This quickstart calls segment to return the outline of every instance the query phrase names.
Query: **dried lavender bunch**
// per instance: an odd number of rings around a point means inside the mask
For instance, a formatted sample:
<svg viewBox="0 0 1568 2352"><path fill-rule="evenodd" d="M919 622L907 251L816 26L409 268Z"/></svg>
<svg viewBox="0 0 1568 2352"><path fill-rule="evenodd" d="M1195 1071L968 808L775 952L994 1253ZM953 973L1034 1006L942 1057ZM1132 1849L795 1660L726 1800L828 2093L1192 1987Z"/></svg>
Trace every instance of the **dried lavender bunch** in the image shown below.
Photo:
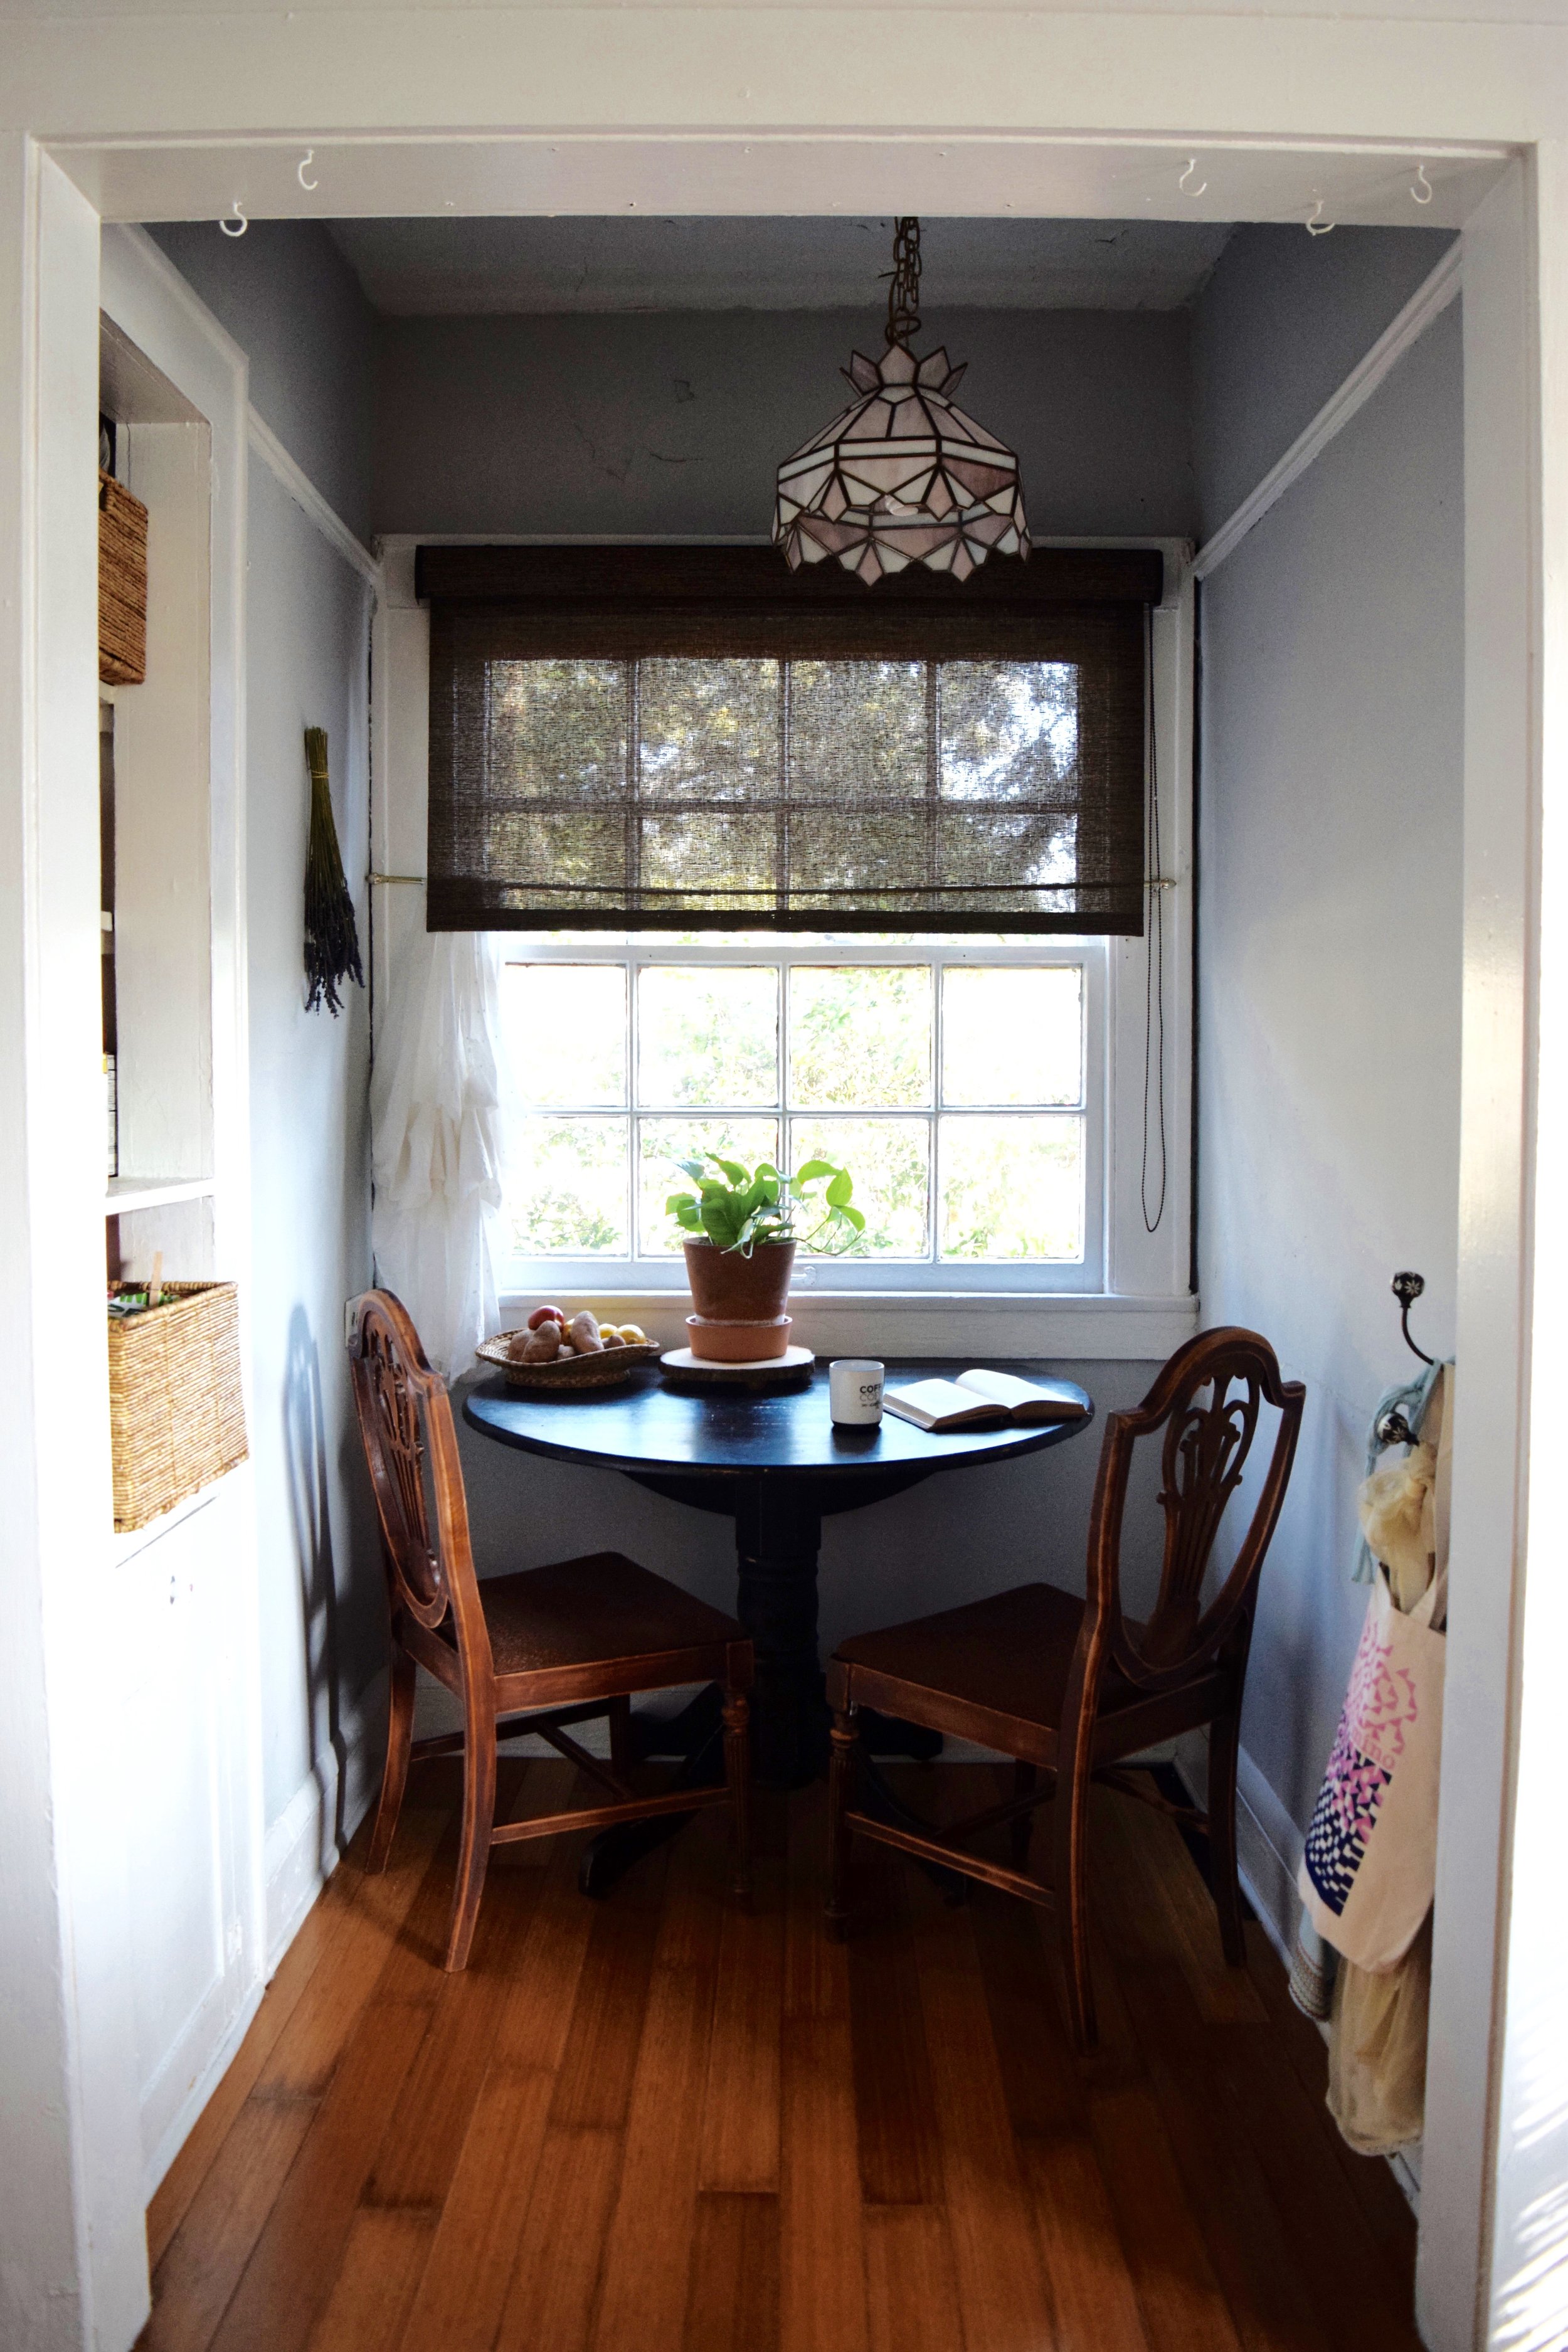
<svg viewBox="0 0 1568 2352"><path fill-rule="evenodd" d="M315 1009L323 1002L334 1016L342 1010L337 984L348 978L363 984L354 912L343 871L330 793L327 731L313 728L305 730L305 748L311 781L311 807L305 882L304 958L309 988L307 1009Z"/></svg>

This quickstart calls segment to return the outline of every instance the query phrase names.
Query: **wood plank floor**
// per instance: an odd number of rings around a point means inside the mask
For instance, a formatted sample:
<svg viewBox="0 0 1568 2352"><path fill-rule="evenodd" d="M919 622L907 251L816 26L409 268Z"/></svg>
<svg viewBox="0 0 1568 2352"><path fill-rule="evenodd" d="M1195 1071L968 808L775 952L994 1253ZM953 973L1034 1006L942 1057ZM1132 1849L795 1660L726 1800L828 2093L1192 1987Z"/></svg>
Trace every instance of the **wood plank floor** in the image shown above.
<svg viewBox="0 0 1568 2352"><path fill-rule="evenodd" d="M362 1834L288 1953L241 2050L148 2211L155 2298L143 2352L1373 2352L1412 2347L1413 2220L1386 2168L1346 2151L1323 2109L1323 2045L1289 2002L1279 1965L1255 1927L1246 1972L1225 1969L1206 1888L1172 1825L1120 1795L1095 1800L1093 1904L1101 2047L1084 2060L1070 2053L1051 1920L989 1889L950 1909L917 1869L882 1849L858 1847L856 1932L839 1948L821 1933L823 1791L761 1801L755 1908L742 1915L724 1903L724 1821L709 1813L595 1905L575 1893L576 1838L513 1845L495 1858L468 1972L449 1979L437 1967L452 1878L454 1780L438 1765L417 1771L388 1874L364 1877ZM938 1815L990 1801L990 1767L910 1768L906 1794ZM548 1811L569 1797L569 1768L551 1762L510 1767L512 1811Z"/></svg>

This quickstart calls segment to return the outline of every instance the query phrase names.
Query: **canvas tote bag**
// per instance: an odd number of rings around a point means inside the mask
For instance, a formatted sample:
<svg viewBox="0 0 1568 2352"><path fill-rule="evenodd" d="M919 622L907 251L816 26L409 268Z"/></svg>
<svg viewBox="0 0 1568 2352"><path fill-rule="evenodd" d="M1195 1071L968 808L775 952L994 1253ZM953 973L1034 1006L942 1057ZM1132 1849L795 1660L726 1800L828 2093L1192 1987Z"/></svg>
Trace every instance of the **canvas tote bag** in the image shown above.
<svg viewBox="0 0 1568 2352"><path fill-rule="evenodd" d="M1419 1932L1432 1902L1435 1884L1439 1764L1446 1641L1447 1526L1439 1527L1432 1548L1439 1566L1421 1598L1407 1613L1395 1606L1387 1568L1379 1562L1340 1725L1308 1836L1298 1884L1304 1906L1319 1934L1356 1966L1375 1973L1395 1968ZM1435 1464L1432 1450L1422 1446L1423 1470ZM1388 1509L1393 1495L1375 1498ZM1409 1500L1417 1504L1413 1476Z"/></svg>

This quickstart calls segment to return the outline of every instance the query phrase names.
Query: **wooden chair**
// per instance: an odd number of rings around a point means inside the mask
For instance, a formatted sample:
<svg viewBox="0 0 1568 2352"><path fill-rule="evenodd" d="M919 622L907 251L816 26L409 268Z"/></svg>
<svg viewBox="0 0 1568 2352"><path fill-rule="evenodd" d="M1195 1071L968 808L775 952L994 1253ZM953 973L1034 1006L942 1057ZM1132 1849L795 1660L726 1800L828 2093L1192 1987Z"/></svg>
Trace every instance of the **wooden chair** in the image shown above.
<svg viewBox="0 0 1568 2352"><path fill-rule="evenodd" d="M1089 1527L1086 1600L1040 1582L844 1643L829 1664L828 1695L835 1712L830 1782L830 1932L844 1933L849 1842L856 1832L1063 1911L1072 2025L1082 2047L1097 2038L1087 1934L1087 1801L1091 1782L1102 1780L1206 1828L1224 1956L1236 1967L1245 1960L1236 1853L1235 1801L1240 1717L1258 1574L1279 1517L1293 1459L1305 1393L1302 1384L1282 1382L1273 1349L1257 1334L1232 1327L1200 1334L1173 1355L1140 1407L1108 1416ZM937 1835L880 1786L882 1818L855 1804L857 1776L872 1769L858 1751L856 1716L862 1704L1014 1757L1015 1797ZM1136 1444L1162 1433L1163 1553L1158 1596L1146 1622L1123 1614L1120 1556L1124 1510ZM1151 1745L1211 1724L1208 1813L1171 1806L1116 1764ZM1271 1458L1230 1569L1206 1603L1202 1591L1224 1509L1241 1481L1264 1400L1279 1413ZM1034 1808L1054 1800L1054 1879L1047 1885L1026 1869ZM965 1841L1003 1822L1012 1824L1012 1868L970 1851Z"/></svg>
<svg viewBox="0 0 1568 2352"><path fill-rule="evenodd" d="M475 1573L453 1414L445 1383L430 1368L406 1310L390 1292L374 1289L353 1303L349 1343L358 1416L380 1519L391 1609L391 1704L386 1759L367 1869L385 1868L412 1758L461 1752L465 1763L462 1837L445 1968L466 1967L492 1845L728 1802L733 1812L735 1893L749 1892L747 1693L753 1680L752 1645L737 1622L618 1553L600 1553L480 1581ZM637 1796L625 1777L630 1693L698 1682L722 1684L726 1785ZM534 1732L611 1791L613 1802L498 1825L494 1820L498 1742ZM416 1671L422 1665L463 1704L463 1732L412 1741ZM610 1763L587 1753L563 1727L597 1716L610 1718Z"/></svg>

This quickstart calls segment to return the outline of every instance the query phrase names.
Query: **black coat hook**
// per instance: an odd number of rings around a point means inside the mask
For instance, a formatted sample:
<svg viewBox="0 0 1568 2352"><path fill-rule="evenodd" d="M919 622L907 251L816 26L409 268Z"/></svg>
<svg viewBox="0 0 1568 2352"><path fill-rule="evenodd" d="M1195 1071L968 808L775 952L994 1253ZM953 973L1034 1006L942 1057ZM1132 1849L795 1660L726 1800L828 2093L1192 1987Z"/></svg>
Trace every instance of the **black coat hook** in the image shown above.
<svg viewBox="0 0 1568 2352"><path fill-rule="evenodd" d="M1411 1271L1401 1271L1394 1275L1391 1288L1401 1307L1402 1332L1406 1344L1423 1363L1430 1365L1436 1360L1418 1347L1410 1333L1409 1316L1411 1306L1423 1295L1426 1286L1423 1275Z"/></svg>
<svg viewBox="0 0 1568 2352"><path fill-rule="evenodd" d="M1414 1271L1400 1271L1393 1278L1391 1288L1401 1307L1402 1332L1407 1346L1424 1364L1430 1366L1435 1360L1418 1347L1410 1333L1408 1318L1411 1307L1425 1291L1425 1277ZM1405 1416L1396 1410L1391 1410L1382 1417L1376 1427L1375 1435L1380 1445L1405 1444L1413 1446L1418 1443L1417 1433L1411 1429Z"/></svg>

